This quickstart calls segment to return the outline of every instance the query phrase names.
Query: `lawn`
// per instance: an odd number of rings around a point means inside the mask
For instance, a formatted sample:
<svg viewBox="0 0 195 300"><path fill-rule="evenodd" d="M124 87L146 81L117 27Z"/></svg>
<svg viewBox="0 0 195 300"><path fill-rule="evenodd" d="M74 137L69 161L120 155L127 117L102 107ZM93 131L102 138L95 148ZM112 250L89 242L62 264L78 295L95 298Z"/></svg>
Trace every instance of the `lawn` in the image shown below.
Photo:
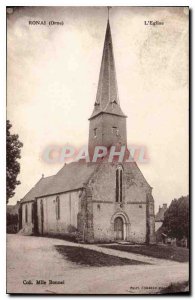
<svg viewBox="0 0 195 300"><path fill-rule="evenodd" d="M63 255L65 259L67 259L72 262L80 265L89 266L99 267L112 266L132 265L145 264L147 264L139 261L133 260L128 259L102 253L97 251L84 248L80 247L68 246L60 245L56 245L55 247L58 252Z"/></svg>
<svg viewBox="0 0 195 300"><path fill-rule="evenodd" d="M104 247L114 249L127 252L139 254L148 256L156 258L171 260L181 262L188 262L189 260L189 249L186 248L176 247L168 245L128 245L104 245L106 246L101 246Z"/></svg>

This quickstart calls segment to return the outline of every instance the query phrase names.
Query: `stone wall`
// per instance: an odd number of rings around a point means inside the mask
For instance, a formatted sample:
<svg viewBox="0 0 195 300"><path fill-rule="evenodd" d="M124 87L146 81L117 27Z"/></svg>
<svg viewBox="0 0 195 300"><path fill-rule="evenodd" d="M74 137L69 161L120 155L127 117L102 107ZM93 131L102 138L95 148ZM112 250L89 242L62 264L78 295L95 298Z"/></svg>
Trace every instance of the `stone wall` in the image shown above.
<svg viewBox="0 0 195 300"><path fill-rule="evenodd" d="M82 192L80 201L81 203L81 209L78 214L78 226L79 240L82 241L90 243L93 243L94 241L94 226L93 213L92 194L91 188L89 186L85 185Z"/></svg>
<svg viewBox="0 0 195 300"><path fill-rule="evenodd" d="M102 145L108 147L109 147L118 143L121 143L122 145L126 145L126 118L114 115L108 114L100 114L100 115L91 120L90 119L89 136L89 148L92 149L97 145ZM112 127L117 127L119 131L117 136L116 133L117 132L113 132ZM98 136L94 137L94 130L96 127L97 135Z"/></svg>
<svg viewBox="0 0 195 300"><path fill-rule="evenodd" d="M137 243L155 243L155 237L154 202L152 195L152 189L148 184L138 167L133 163L123 164L122 202L116 202L116 175L117 163L107 163L101 162L81 190L74 191L60 194L58 196L60 200L60 214L59 218L57 217L56 206L56 195L39 198L36 200L37 224L37 234L65 235L72 233L76 233L80 241L92 243L95 242L107 242L114 241L116 237L116 232L114 229L114 225L116 217L120 217L123 221L123 236L126 241ZM22 204L22 226L32 226L32 202ZM28 224L26 224L25 213L25 208L26 204L28 208ZM43 208L41 211L41 202Z"/></svg>
<svg viewBox="0 0 195 300"><path fill-rule="evenodd" d="M73 233L77 231L77 216L80 209L80 200L79 196L80 190L74 191L58 195L60 200L60 215L59 219L57 218L56 207L56 199L57 195L49 196L37 199L37 204L38 226L38 234L60 234ZM41 213L41 200L43 204L43 213ZM42 215L43 217L43 223L42 220Z"/></svg>
<svg viewBox="0 0 195 300"><path fill-rule="evenodd" d="M154 201L153 197L151 193L148 193L147 196L147 237L146 239L147 243L152 244L154 244L156 242L155 231L155 222L154 205Z"/></svg>
<svg viewBox="0 0 195 300"><path fill-rule="evenodd" d="M131 166L124 166L123 179L123 203L116 203L116 188L115 184L116 180L116 164L112 164L102 163L100 167L90 180L87 188L91 190L91 199L87 201L91 201L91 212L93 216L93 221L94 239L96 242L101 241L113 241L115 237L114 234L114 220L116 216L120 216L123 218L125 225L125 240L138 243L142 243L146 242L147 230L147 193L150 188L148 184L144 181L144 177L134 173L136 173L135 168L133 171Z"/></svg>

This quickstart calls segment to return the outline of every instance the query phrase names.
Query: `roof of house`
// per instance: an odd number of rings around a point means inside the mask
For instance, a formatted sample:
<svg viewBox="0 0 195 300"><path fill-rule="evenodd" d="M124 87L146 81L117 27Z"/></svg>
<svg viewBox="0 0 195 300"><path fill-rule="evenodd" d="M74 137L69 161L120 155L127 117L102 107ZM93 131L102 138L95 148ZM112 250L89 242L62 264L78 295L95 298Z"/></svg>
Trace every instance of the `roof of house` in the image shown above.
<svg viewBox="0 0 195 300"><path fill-rule="evenodd" d="M32 187L28 193L21 199L21 203L32 201L34 201L35 198L41 194L42 194L43 190L47 189L46 188L51 182L54 176L50 176L48 177L42 178L36 183L34 187Z"/></svg>

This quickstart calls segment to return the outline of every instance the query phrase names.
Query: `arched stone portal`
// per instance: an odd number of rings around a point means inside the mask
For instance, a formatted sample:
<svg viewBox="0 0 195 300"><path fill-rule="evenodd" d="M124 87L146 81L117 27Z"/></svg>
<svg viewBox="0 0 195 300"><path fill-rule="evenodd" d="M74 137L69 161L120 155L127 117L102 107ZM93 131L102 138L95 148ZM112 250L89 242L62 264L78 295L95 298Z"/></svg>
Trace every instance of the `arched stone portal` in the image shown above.
<svg viewBox="0 0 195 300"><path fill-rule="evenodd" d="M111 224L113 224L114 241L115 240L127 240L129 228L129 220L127 215L123 212L118 212L112 216L111 220Z"/></svg>

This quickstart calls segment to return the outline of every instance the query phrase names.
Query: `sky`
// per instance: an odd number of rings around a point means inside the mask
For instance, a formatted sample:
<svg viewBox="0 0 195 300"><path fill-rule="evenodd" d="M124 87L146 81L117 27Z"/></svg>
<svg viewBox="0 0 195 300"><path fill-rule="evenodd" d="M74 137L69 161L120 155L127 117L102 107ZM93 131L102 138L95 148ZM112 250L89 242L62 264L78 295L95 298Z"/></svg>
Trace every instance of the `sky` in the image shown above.
<svg viewBox="0 0 195 300"><path fill-rule="evenodd" d="M23 144L20 163L21 171L18 178L22 183L16 189L16 195L10 199L9 204L13 204L20 200L41 177L55 174L63 165L59 164L49 164L42 159L45 148L50 145L64 145L68 144L80 147L88 143L88 136L89 118L92 112L96 96L107 18L107 7L23 7L15 10L9 9L7 13L7 117L12 123L12 133L17 133ZM146 147L150 162L138 165L149 184L153 187L153 195L155 202L155 210L164 203L170 204L173 199L188 194L188 147L189 143L188 120L189 107L188 54L188 9L183 7L113 7L110 11L110 21L117 77L120 104L123 111L127 116L127 139L129 145L140 145ZM29 25L29 21L35 20L63 22L63 25ZM163 21L165 25L145 25L144 21Z"/></svg>

